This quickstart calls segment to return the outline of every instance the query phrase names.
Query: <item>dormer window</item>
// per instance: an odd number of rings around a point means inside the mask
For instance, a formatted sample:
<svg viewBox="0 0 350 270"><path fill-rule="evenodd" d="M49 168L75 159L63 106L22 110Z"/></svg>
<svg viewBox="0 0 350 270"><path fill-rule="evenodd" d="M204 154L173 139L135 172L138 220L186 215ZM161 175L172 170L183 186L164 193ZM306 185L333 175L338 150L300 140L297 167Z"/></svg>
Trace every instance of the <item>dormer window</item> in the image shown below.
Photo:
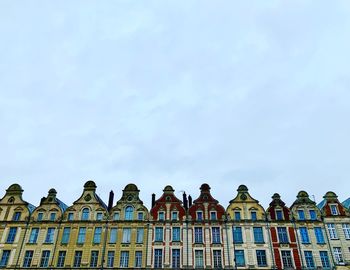
<svg viewBox="0 0 350 270"><path fill-rule="evenodd" d="M239 211L235 211L234 213L234 217L236 221L240 221L241 219L241 215Z"/></svg>
<svg viewBox="0 0 350 270"><path fill-rule="evenodd" d="M256 221L257 219L257 215L256 211L252 211L251 214L251 219L252 221Z"/></svg>
<svg viewBox="0 0 350 270"><path fill-rule="evenodd" d="M334 215L338 215L338 209L336 204L332 204L331 206L330 204L331 214Z"/></svg>
<svg viewBox="0 0 350 270"><path fill-rule="evenodd" d="M67 216L68 221L73 221L74 213L68 213L68 218Z"/></svg>
<svg viewBox="0 0 350 270"><path fill-rule="evenodd" d="M212 220L216 220L217 218L216 212L215 211L211 211L210 214L210 219Z"/></svg>
<svg viewBox="0 0 350 270"><path fill-rule="evenodd" d="M125 220L133 220L133 207L131 206L127 206L125 209Z"/></svg>
<svg viewBox="0 0 350 270"><path fill-rule="evenodd" d="M120 213L119 212L115 212L113 218L115 220L119 220L120 218Z"/></svg>
<svg viewBox="0 0 350 270"><path fill-rule="evenodd" d="M21 216L21 212L15 212L12 219L14 221L19 221Z"/></svg>
<svg viewBox="0 0 350 270"><path fill-rule="evenodd" d="M178 220L178 212L177 211L173 211L172 214L172 220Z"/></svg>
<svg viewBox="0 0 350 270"><path fill-rule="evenodd" d="M96 215L96 219L97 221L101 221L103 216L104 215L100 212L99 211Z"/></svg>
<svg viewBox="0 0 350 270"><path fill-rule="evenodd" d="M139 212L138 215L138 220L143 220L143 212Z"/></svg>
<svg viewBox="0 0 350 270"><path fill-rule="evenodd" d="M50 213L50 221L55 221L56 217L56 213Z"/></svg>
<svg viewBox="0 0 350 270"><path fill-rule="evenodd" d="M82 212L81 220L85 220L83 221L88 220L89 220L89 209L88 208L84 208Z"/></svg>
<svg viewBox="0 0 350 270"><path fill-rule="evenodd" d="M305 214L303 210L298 210L298 216L299 220L305 220Z"/></svg>
<svg viewBox="0 0 350 270"><path fill-rule="evenodd" d="M163 211L161 212L159 212L158 215L158 220L163 221L164 221L165 217L165 215Z"/></svg>
<svg viewBox="0 0 350 270"><path fill-rule="evenodd" d="M317 218L316 211L314 210L309 210L310 218L310 220L316 220Z"/></svg>
<svg viewBox="0 0 350 270"><path fill-rule="evenodd" d="M276 219L279 220L283 220L283 215L282 210L276 210Z"/></svg>
<svg viewBox="0 0 350 270"><path fill-rule="evenodd" d="M195 214L197 214L197 219L198 221L202 221L203 219L203 212L201 211L199 211Z"/></svg>
<svg viewBox="0 0 350 270"><path fill-rule="evenodd" d="M43 217L43 213L41 212L39 212L38 215L37 219L38 221L42 221Z"/></svg>

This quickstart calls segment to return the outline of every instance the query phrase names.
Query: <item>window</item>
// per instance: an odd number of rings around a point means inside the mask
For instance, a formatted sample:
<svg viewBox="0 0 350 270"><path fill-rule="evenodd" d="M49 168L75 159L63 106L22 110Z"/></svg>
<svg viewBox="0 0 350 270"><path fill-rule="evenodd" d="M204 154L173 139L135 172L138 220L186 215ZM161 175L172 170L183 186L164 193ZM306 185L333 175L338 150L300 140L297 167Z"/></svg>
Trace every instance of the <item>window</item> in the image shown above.
<svg viewBox="0 0 350 270"><path fill-rule="evenodd" d="M212 241L214 244L218 244L221 243L220 231L220 227L212 227Z"/></svg>
<svg viewBox="0 0 350 270"><path fill-rule="evenodd" d="M125 220L133 220L133 214L134 210L132 206L127 206L125 209Z"/></svg>
<svg viewBox="0 0 350 270"><path fill-rule="evenodd" d="M57 267L64 267L65 259L66 255L66 251L59 251L57 263Z"/></svg>
<svg viewBox="0 0 350 270"><path fill-rule="evenodd" d="M215 211L211 211L210 214L210 219L212 220L216 220L217 218L216 212Z"/></svg>
<svg viewBox="0 0 350 270"><path fill-rule="evenodd" d="M195 250L195 268L204 268L204 261L203 254L203 250Z"/></svg>
<svg viewBox="0 0 350 270"><path fill-rule="evenodd" d="M202 221L203 219L203 212L201 211L199 211L195 214L197 214L197 219L198 221Z"/></svg>
<svg viewBox="0 0 350 270"><path fill-rule="evenodd" d="M266 251L264 250L256 250L257 263L259 267L265 267L267 266Z"/></svg>
<svg viewBox="0 0 350 270"><path fill-rule="evenodd" d="M136 243L143 243L144 233L144 229L142 228L137 228Z"/></svg>
<svg viewBox="0 0 350 270"><path fill-rule="evenodd" d="M333 247L333 251L334 257L336 261L337 264L345 262L343 260L343 258L341 248L342 247Z"/></svg>
<svg viewBox="0 0 350 270"><path fill-rule="evenodd" d="M140 212L138 214L138 220L143 220L143 214L144 213Z"/></svg>
<svg viewBox="0 0 350 270"><path fill-rule="evenodd" d="M50 221L55 221L56 217L56 213L50 213Z"/></svg>
<svg viewBox="0 0 350 270"><path fill-rule="evenodd" d="M279 227L277 228L279 241L281 243L288 243L288 239L287 230L285 227Z"/></svg>
<svg viewBox="0 0 350 270"><path fill-rule="evenodd" d="M38 221L42 221L43 217L43 213L41 212L38 213L38 218L37 219Z"/></svg>
<svg viewBox="0 0 350 270"><path fill-rule="evenodd" d="M114 266L114 262L115 252L113 251L108 251L107 260L107 267L112 267Z"/></svg>
<svg viewBox="0 0 350 270"><path fill-rule="evenodd" d="M82 251L75 251L73 266L74 267L80 267L82 258Z"/></svg>
<svg viewBox="0 0 350 270"><path fill-rule="evenodd" d="M252 221L256 221L257 219L257 213L254 211L251 212L251 217Z"/></svg>
<svg viewBox="0 0 350 270"><path fill-rule="evenodd" d="M2 255L0 262L0 267L5 267L7 266L11 251L9 250L3 250Z"/></svg>
<svg viewBox="0 0 350 270"><path fill-rule="evenodd" d="M180 249L172 249L172 268L179 269L180 267Z"/></svg>
<svg viewBox="0 0 350 270"><path fill-rule="evenodd" d="M254 242L257 243L264 243L264 240L263 231L262 227L255 227L253 228L254 238Z"/></svg>
<svg viewBox="0 0 350 270"><path fill-rule="evenodd" d="M129 251L121 251L120 262L120 267L128 267L129 263Z"/></svg>
<svg viewBox="0 0 350 270"><path fill-rule="evenodd" d="M19 221L21 216L21 212L15 212L12 219L14 221Z"/></svg>
<svg viewBox="0 0 350 270"><path fill-rule="evenodd" d="M96 220L98 221L102 221L103 215L103 214L99 212L99 213L96 214Z"/></svg>
<svg viewBox="0 0 350 270"><path fill-rule="evenodd" d="M45 243L53 243L54 241L54 236L55 228L48 228L45 240Z"/></svg>
<svg viewBox="0 0 350 270"><path fill-rule="evenodd" d="M94 231L93 243L95 244L99 244L101 241L102 227L96 227Z"/></svg>
<svg viewBox="0 0 350 270"><path fill-rule="evenodd" d="M162 268L162 249L155 249L154 252L154 268Z"/></svg>
<svg viewBox="0 0 350 270"><path fill-rule="evenodd" d="M203 243L203 231L201 227L195 227L194 231L195 233L195 243Z"/></svg>
<svg viewBox="0 0 350 270"><path fill-rule="evenodd" d="M180 241L180 227L173 227L172 234L172 241Z"/></svg>
<svg viewBox="0 0 350 270"><path fill-rule="evenodd" d="M320 257L323 269L324 268L330 268L330 263L328 255L328 252L326 251L320 251L319 254L320 252Z"/></svg>
<svg viewBox="0 0 350 270"><path fill-rule="evenodd" d="M333 215L338 215L338 212L337 205L330 205L331 213Z"/></svg>
<svg viewBox="0 0 350 270"><path fill-rule="evenodd" d="M316 220L317 218L316 211L314 210L309 210L310 218L312 220Z"/></svg>
<svg viewBox="0 0 350 270"><path fill-rule="evenodd" d="M17 227L11 227L9 231L9 233L7 238L6 243L13 243L15 239L17 230Z"/></svg>
<svg viewBox="0 0 350 270"><path fill-rule="evenodd" d="M239 211L235 211L234 214L235 219L236 221L240 221L241 219L241 215Z"/></svg>
<svg viewBox="0 0 350 270"><path fill-rule="evenodd" d="M310 242L307 229L306 227L300 227L300 229L301 241L303 244L307 244L310 243Z"/></svg>
<svg viewBox="0 0 350 270"><path fill-rule="evenodd" d="M240 227L233 227L233 241L236 243L243 243L242 228Z"/></svg>
<svg viewBox="0 0 350 270"><path fill-rule="evenodd" d="M299 220L305 220L305 215L303 210L298 210L298 214Z"/></svg>
<svg viewBox="0 0 350 270"><path fill-rule="evenodd" d="M245 266L244 250L235 250L235 258L236 266L240 267Z"/></svg>
<svg viewBox="0 0 350 270"><path fill-rule="evenodd" d="M98 261L98 256L99 252L97 251L91 251L90 266L91 267L97 267Z"/></svg>
<svg viewBox="0 0 350 270"><path fill-rule="evenodd" d="M282 210L276 210L276 219L279 220L283 220L283 215Z"/></svg>
<svg viewBox="0 0 350 270"><path fill-rule="evenodd" d="M111 228L110 230L110 234L109 243L112 244L116 243L117 239L117 228Z"/></svg>
<svg viewBox="0 0 350 270"><path fill-rule="evenodd" d="M164 221L165 217L164 219L164 212L159 212L158 214L158 218L160 221Z"/></svg>
<svg viewBox="0 0 350 270"><path fill-rule="evenodd" d="M291 258L291 253L292 252L283 250L282 252L281 250L281 253L283 265L284 268L293 268L292 257Z"/></svg>
<svg viewBox="0 0 350 270"><path fill-rule="evenodd" d="M315 267L313 258L312 251L304 251L304 253L306 264L306 266L309 270L310 268L313 269Z"/></svg>
<svg viewBox="0 0 350 270"><path fill-rule="evenodd" d="M70 236L71 229L70 227L66 227L63 229L63 233L61 243L64 244L68 244Z"/></svg>
<svg viewBox="0 0 350 270"><path fill-rule="evenodd" d="M330 236L330 239L338 239L337 233L336 230L335 225L334 223L331 223L327 224L327 226L328 232Z"/></svg>
<svg viewBox="0 0 350 270"><path fill-rule="evenodd" d="M68 221L73 221L74 214L72 213L68 213L68 219L67 217Z"/></svg>
<svg viewBox="0 0 350 270"><path fill-rule="evenodd" d="M115 220L119 220L120 218L120 213L119 212L115 212L113 218Z"/></svg>
<svg viewBox="0 0 350 270"><path fill-rule="evenodd" d="M86 228L84 227L80 227L79 230L78 234L78 238L77 243L79 244L83 244L85 241L86 232Z"/></svg>
<svg viewBox="0 0 350 270"><path fill-rule="evenodd" d="M31 233L29 239L29 243L33 244L37 242L37 240L39 232L39 228L32 228Z"/></svg>
<svg viewBox="0 0 350 270"><path fill-rule="evenodd" d="M322 228L320 227L315 227L314 230L315 235L317 243L318 244L325 244L324 236L323 235Z"/></svg>
<svg viewBox="0 0 350 270"><path fill-rule="evenodd" d="M172 214L172 220L175 220L173 221L178 220L178 212L173 211Z"/></svg>
<svg viewBox="0 0 350 270"><path fill-rule="evenodd" d="M40 267L48 267L49 259L50 255L50 251L48 250L44 250L43 252L42 250L42 255L40 263Z"/></svg>
<svg viewBox="0 0 350 270"><path fill-rule="evenodd" d="M131 228L123 228L123 232L122 243L130 243L131 235Z"/></svg>
<svg viewBox="0 0 350 270"><path fill-rule="evenodd" d="M27 268L31 266L31 264L33 256L33 251L29 250L28 249L25 253L25 254L23 262L23 267L26 267Z"/></svg>
<svg viewBox="0 0 350 270"><path fill-rule="evenodd" d="M81 220L86 220L84 221L89 220L89 209L88 208L84 208L82 212L82 215Z"/></svg>
<svg viewBox="0 0 350 270"><path fill-rule="evenodd" d="M142 267L142 251L136 251L135 254L135 267L139 268Z"/></svg>
<svg viewBox="0 0 350 270"><path fill-rule="evenodd" d="M221 269L222 267L222 261L221 254L221 250L213 250L213 255L214 269Z"/></svg>
<svg viewBox="0 0 350 270"><path fill-rule="evenodd" d="M156 227L155 230L155 241L163 241L163 228L161 227Z"/></svg>
<svg viewBox="0 0 350 270"><path fill-rule="evenodd" d="M346 239L349 240L350 238L350 224L342 224L343 231Z"/></svg>

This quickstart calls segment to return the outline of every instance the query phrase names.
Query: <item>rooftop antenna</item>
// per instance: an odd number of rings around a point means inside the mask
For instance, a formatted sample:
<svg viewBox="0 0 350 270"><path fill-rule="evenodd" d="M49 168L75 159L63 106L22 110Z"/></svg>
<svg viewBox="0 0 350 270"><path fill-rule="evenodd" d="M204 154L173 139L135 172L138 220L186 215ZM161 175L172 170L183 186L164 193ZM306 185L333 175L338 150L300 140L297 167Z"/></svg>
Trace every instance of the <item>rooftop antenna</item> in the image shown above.
<svg viewBox="0 0 350 270"><path fill-rule="evenodd" d="M316 203L315 196L316 195L312 195L314 203L315 201Z"/></svg>

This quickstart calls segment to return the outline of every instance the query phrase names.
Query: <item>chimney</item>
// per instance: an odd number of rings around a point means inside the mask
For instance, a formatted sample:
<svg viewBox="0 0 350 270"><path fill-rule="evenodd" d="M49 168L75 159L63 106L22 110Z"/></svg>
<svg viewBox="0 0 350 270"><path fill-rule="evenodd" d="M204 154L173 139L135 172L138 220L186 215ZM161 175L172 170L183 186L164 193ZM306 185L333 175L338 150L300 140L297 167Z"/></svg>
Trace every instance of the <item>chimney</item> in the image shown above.
<svg viewBox="0 0 350 270"><path fill-rule="evenodd" d="M192 198L190 194L188 197L189 207L193 206L192 205Z"/></svg>
<svg viewBox="0 0 350 270"><path fill-rule="evenodd" d="M109 194L108 206L107 208L109 212L111 210L113 206L114 196L114 192L111 190Z"/></svg>
<svg viewBox="0 0 350 270"><path fill-rule="evenodd" d="M153 192L152 197L151 209L152 208L155 206L155 195Z"/></svg>
<svg viewBox="0 0 350 270"><path fill-rule="evenodd" d="M186 194L184 191L183 196L183 204L185 209L187 210L188 208L188 203Z"/></svg>

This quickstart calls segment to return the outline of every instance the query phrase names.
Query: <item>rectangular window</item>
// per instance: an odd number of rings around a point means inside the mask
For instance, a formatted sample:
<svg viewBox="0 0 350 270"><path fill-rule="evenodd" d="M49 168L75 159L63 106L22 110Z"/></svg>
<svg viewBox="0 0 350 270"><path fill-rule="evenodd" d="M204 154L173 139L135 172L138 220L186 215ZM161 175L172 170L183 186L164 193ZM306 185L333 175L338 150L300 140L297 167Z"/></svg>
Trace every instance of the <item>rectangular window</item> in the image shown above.
<svg viewBox="0 0 350 270"><path fill-rule="evenodd" d="M177 269L181 268L180 267L180 249L172 249L172 268Z"/></svg>
<svg viewBox="0 0 350 270"><path fill-rule="evenodd" d="M164 212L159 212L158 214L158 218L160 221L164 221L165 217L164 219Z"/></svg>
<svg viewBox="0 0 350 270"><path fill-rule="evenodd" d="M307 244L310 243L310 242L307 229L306 227L300 227L300 229L301 241L303 244Z"/></svg>
<svg viewBox="0 0 350 270"><path fill-rule="evenodd" d="M73 221L74 214L72 213L68 213L68 219L67 217L68 221Z"/></svg>
<svg viewBox="0 0 350 270"><path fill-rule="evenodd" d="M50 255L50 251L48 250L44 250L43 252L42 250L42 255L40 263L40 267L48 267L49 259Z"/></svg>
<svg viewBox="0 0 350 270"><path fill-rule="evenodd" d="M17 231L17 227L12 227L9 229L9 233L7 238L6 243L13 243L15 239Z"/></svg>
<svg viewBox="0 0 350 270"><path fill-rule="evenodd" d="M279 220L283 220L283 215L282 210L276 210L276 219Z"/></svg>
<svg viewBox="0 0 350 270"><path fill-rule="evenodd" d="M235 227L237 226L233 227L233 240L234 242L240 244L238 243L243 243L242 228L240 227Z"/></svg>
<svg viewBox="0 0 350 270"><path fill-rule="evenodd" d="M318 244L325 244L325 240L323 235L322 228L320 227L315 227L314 230L315 235L317 243Z"/></svg>
<svg viewBox="0 0 350 270"><path fill-rule="evenodd" d="M161 227L156 227L155 230L155 241L159 241L157 242L163 241L163 228Z"/></svg>
<svg viewBox="0 0 350 270"><path fill-rule="evenodd" d="M342 247L333 247L333 251L334 257L337 263L342 263L344 262L343 259L341 248Z"/></svg>
<svg viewBox="0 0 350 270"><path fill-rule="evenodd" d="M256 250L257 263L259 267L265 267L267 266L266 251L264 250Z"/></svg>
<svg viewBox="0 0 350 270"><path fill-rule="evenodd" d="M310 218L312 220L316 220L317 219L316 212L315 210L309 210Z"/></svg>
<svg viewBox="0 0 350 270"><path fill-rule="evenodd" d="M204 263L203 250L195 250L195 267L198 268L204 268Z"/></svg>
<svg viewBox="0 0 350 270"><path fill-rule="evenodd" d="M136 251L135 254L135 267L139 268L142 267L142 251Z"/></svg>
<svg viewBox="0 0 350 270"><path fill-rule="evenodd" d="M11 251L9 250L3 250L2 255L0 262L0 267L6 267L8 263Z"/></svg>
<svg viewBox="0 0 350 270"><path fill-rule="evenodd" d="M61 241L62 244L68 244L70 236L71 229L70 227L66 227L63 229L63 233Z"/></svg>
<svg viewBox="0 0 350 270"><path fill-rule="evenodd" d="M57 267L64 267L66 255L66 251L59 251L57 262Z"/></svg>
<svg viewBox="0 0 350 270"><path fill-rule="evenodd" d="M220 227L212 227L212 241L214 244L218 244L221 243L220 231Z"/></svg>
<svg viewBox="0 0 350 270"><path fill-rule="evenodd" d="M203 232L202 227L196 227L194 228L195 234L195 243L203 243Z"/></svg>
<svg viewBox="0 0 350 270"><path fill-rule="evenodd" d="M33 251L31 250L27 250L25 253L24 259L23 262L23 267L27 268L31 266L31 264L33 256Z"/></svg>
<svg viewBox="0 0 350 270"><path fill-rule="evenodd" d="M241 215L239 211L235 211L234 213L234 217L236 221L240 221L241 219Z"/></svg>
<svg viewBox="0 0 350 270"><path fill-rule="evenodd" d="M282 252L281 250L281 253L283 265L284 268L293 268L292 257L291 258L291 253L292 252L283 250Z"/></svg>
<svg viewBox="0 0 350 270"><path fill-rule="evenodd" d="M103 215L103 214L99 212L99 213L96 214L96 220L98 221L102 221Z"/></svg>
<svg viewBox="0 0 350 270"><path fill-rule="evenodd" d="M260 244L260 243L264 243L264 240L263 231L262 227L255 227L253 228L254 238L254 242Z"/></svg>
<svg viewBox="0 0 350 270"><path fill-rule="evenodd" d="M251 212L251 217L252 221L256 221L257 219L257 213L254 211Z"/></svg>
<svg viewBox="0 0 350 270"><path fill-rule="evenodd" d="M143 220L143 214L144 213L140 212L138 214L138 220L141 220L139 221Z"/></svg>
<svg viewBox="0 0 350 270"><path fill-rule="evenodd" d="M162 249L155 249L154 252L154 268L162 268Z"/></svg>
<svg viewBox="0 0 350 270"><path fill-rule="evenodd" d="M33 244L37 242L39 232L39 228L32 228L31 233L29 239L29 243Z"/></svg>
<svg viewBox="0 0 350 270"><path fill-rule="evenodd" d="M298 214L299 220L305 220L305 215L303 210L298 210Z"/></svg>
<svg viewBox="0 0 350 270"><path fill-rule="evenodd" d="M43 217L43 213L41 212L38 213L38 218L37 219L38 221L42 221Z"/></svg>
<svg viewBox="0 0 350 270"><path fill-rule="evenodd" d="M244 250L235 250L235 258L236 266L241 267L245 266L245 263Z"/></svg>
<svg viewBox="0 0 350 270"><path fill-rule="evenodd" d="M48 228L45 240L45 243L52 243L54 242L54 238L55 228Z"/></svg>
<svg viewBox="0 0 350 270"><path fill-rule="evenodd" d="M304 254L306 263L306 267L309 269L313 269L315 267L313 258L312 251L304 251Z"/></svg>
<svg viewBox="0 0 350 270"><path fill-rule="evenodd" d="M334 223L331 223L327 224L327 226L328 232L330 236L330 239L338 239L337 233L336 230L335 225Z"/></svg>
<svg viewBox="0 0 350 270"><path fill-rule="evenodd" d="M144 229L142 228L137 228L136 243L143 243L144 233Z"/></svg>
<svg viewBox="0 0 350 270"><path fill-rule="evenodd" d="M172 220L174 221L178 219L178 212L174 211L172 213Z"/></svg>
<svg viewBox="0 0 350 270"><path fill-rule="evenodd" d="M96 227L94 231L93 243L96 244L102 243L101 242L101 237L102 231L102 227Z"/></svg>
<svg viewBox="0 0 350 270"><path fill-rule="evenodd" d="M277 228L279 241L281 243L287 243L289 242L288 239L287 231L286 227L279 227Z"/></svg>
<svg viewBox="0 0 350 270"><path fill-rule="evenodd" d="M331 213L333 215L338 215L338 212L337 205L330 205Z"/></svg>
<svg viewBox="0 0 350 270"><path fill-rule="evenodd" d="M56 217L56 213L50 213L50 221L55 221Z"/></svg>
<svg viewBox="0 0 350 270"><path fill-rule="evenodd" d="M320 257L323 269L324 268L330 268L330 263L328 255L328 252L326 251L320 251L319 254L320 252Z"/></svg>
<svg viewBox="0 0 350 270"><path fill-rule="evenodd" d="M222 261L221 254L221 250L213 250L213 257L214 269L221 269L222 267Z"/></svg>
<svg viewBox="0 0 350 270"><path fill-rule="evenodd" d="M130 243L131 237L131 228L123 228L123 232L122 243Z"/></svg>
<svg viewBox="0 0 350 270"><path fill-rule="evenodd" d="M75 251L74 260L73 267L80 267L82 258L82 251Z"/></svg>
<svg viewBox="0 0 350 270"><path fill-rule="evenodd" d="M113 218L115 220L119 220L120 218L120 213L119 212L115 212Z"/></svg>
<svg viewBox="0 0 350 270"><path fill-rule="evenodd" d="M349 240L350 238L350 224L342 224L343 231L346 239Z"/></svg>
<svg viewBox="0 0 350 270"><path fill-rule="evenodd" d="M203 212L201 211L199 211L195 214L197 214L197 219L198 221L202 221L203 219Z"/></svg>
<svg viewBox="0 0 350 270"><path fill-rule="evenodd" d="M172 241L180 241L180 227L173 227L172 234Z"/></svg>
<svg viewBox="0 0 350 270"><path fill-rule="evenodd" d="M114 265L115 252L113 251L108 251L107 260L107 267L113 267Z"/></svg>
<svg viewBox="0 0 350 270"><path fill-rule="evenodd" d="M117 241L117 228L111 228L110 231L109 243L111 244L115 244Z"/></svg>
<svg viewBox="0 0 350 270"><path fill-rule="evenodd" d="M210 214L210 219L212 220L216 220L217 218L216 212L215 211L211 211Z"/></svg>
<svg viewBox="0 0 350 270"><path fill-rule="evenodd" d="M90 267L97 267L98 261L98 256L99 252L97 251L91 251L90 263Z"/></svg>
<svg viewBox="0 0 350 270"><path fill-rule="evenodd" d="M80 227L79 230L78 234L78 238L77 243L79 244L83 244L85 242L86 232L86 228L84 227Z"/></svg>
<svg viewBox="0 0 350 270"><path fill-rule="evenodd" d="M21 216L21 212L15 212L12 219L14 221L19 221Z"/></svg>

